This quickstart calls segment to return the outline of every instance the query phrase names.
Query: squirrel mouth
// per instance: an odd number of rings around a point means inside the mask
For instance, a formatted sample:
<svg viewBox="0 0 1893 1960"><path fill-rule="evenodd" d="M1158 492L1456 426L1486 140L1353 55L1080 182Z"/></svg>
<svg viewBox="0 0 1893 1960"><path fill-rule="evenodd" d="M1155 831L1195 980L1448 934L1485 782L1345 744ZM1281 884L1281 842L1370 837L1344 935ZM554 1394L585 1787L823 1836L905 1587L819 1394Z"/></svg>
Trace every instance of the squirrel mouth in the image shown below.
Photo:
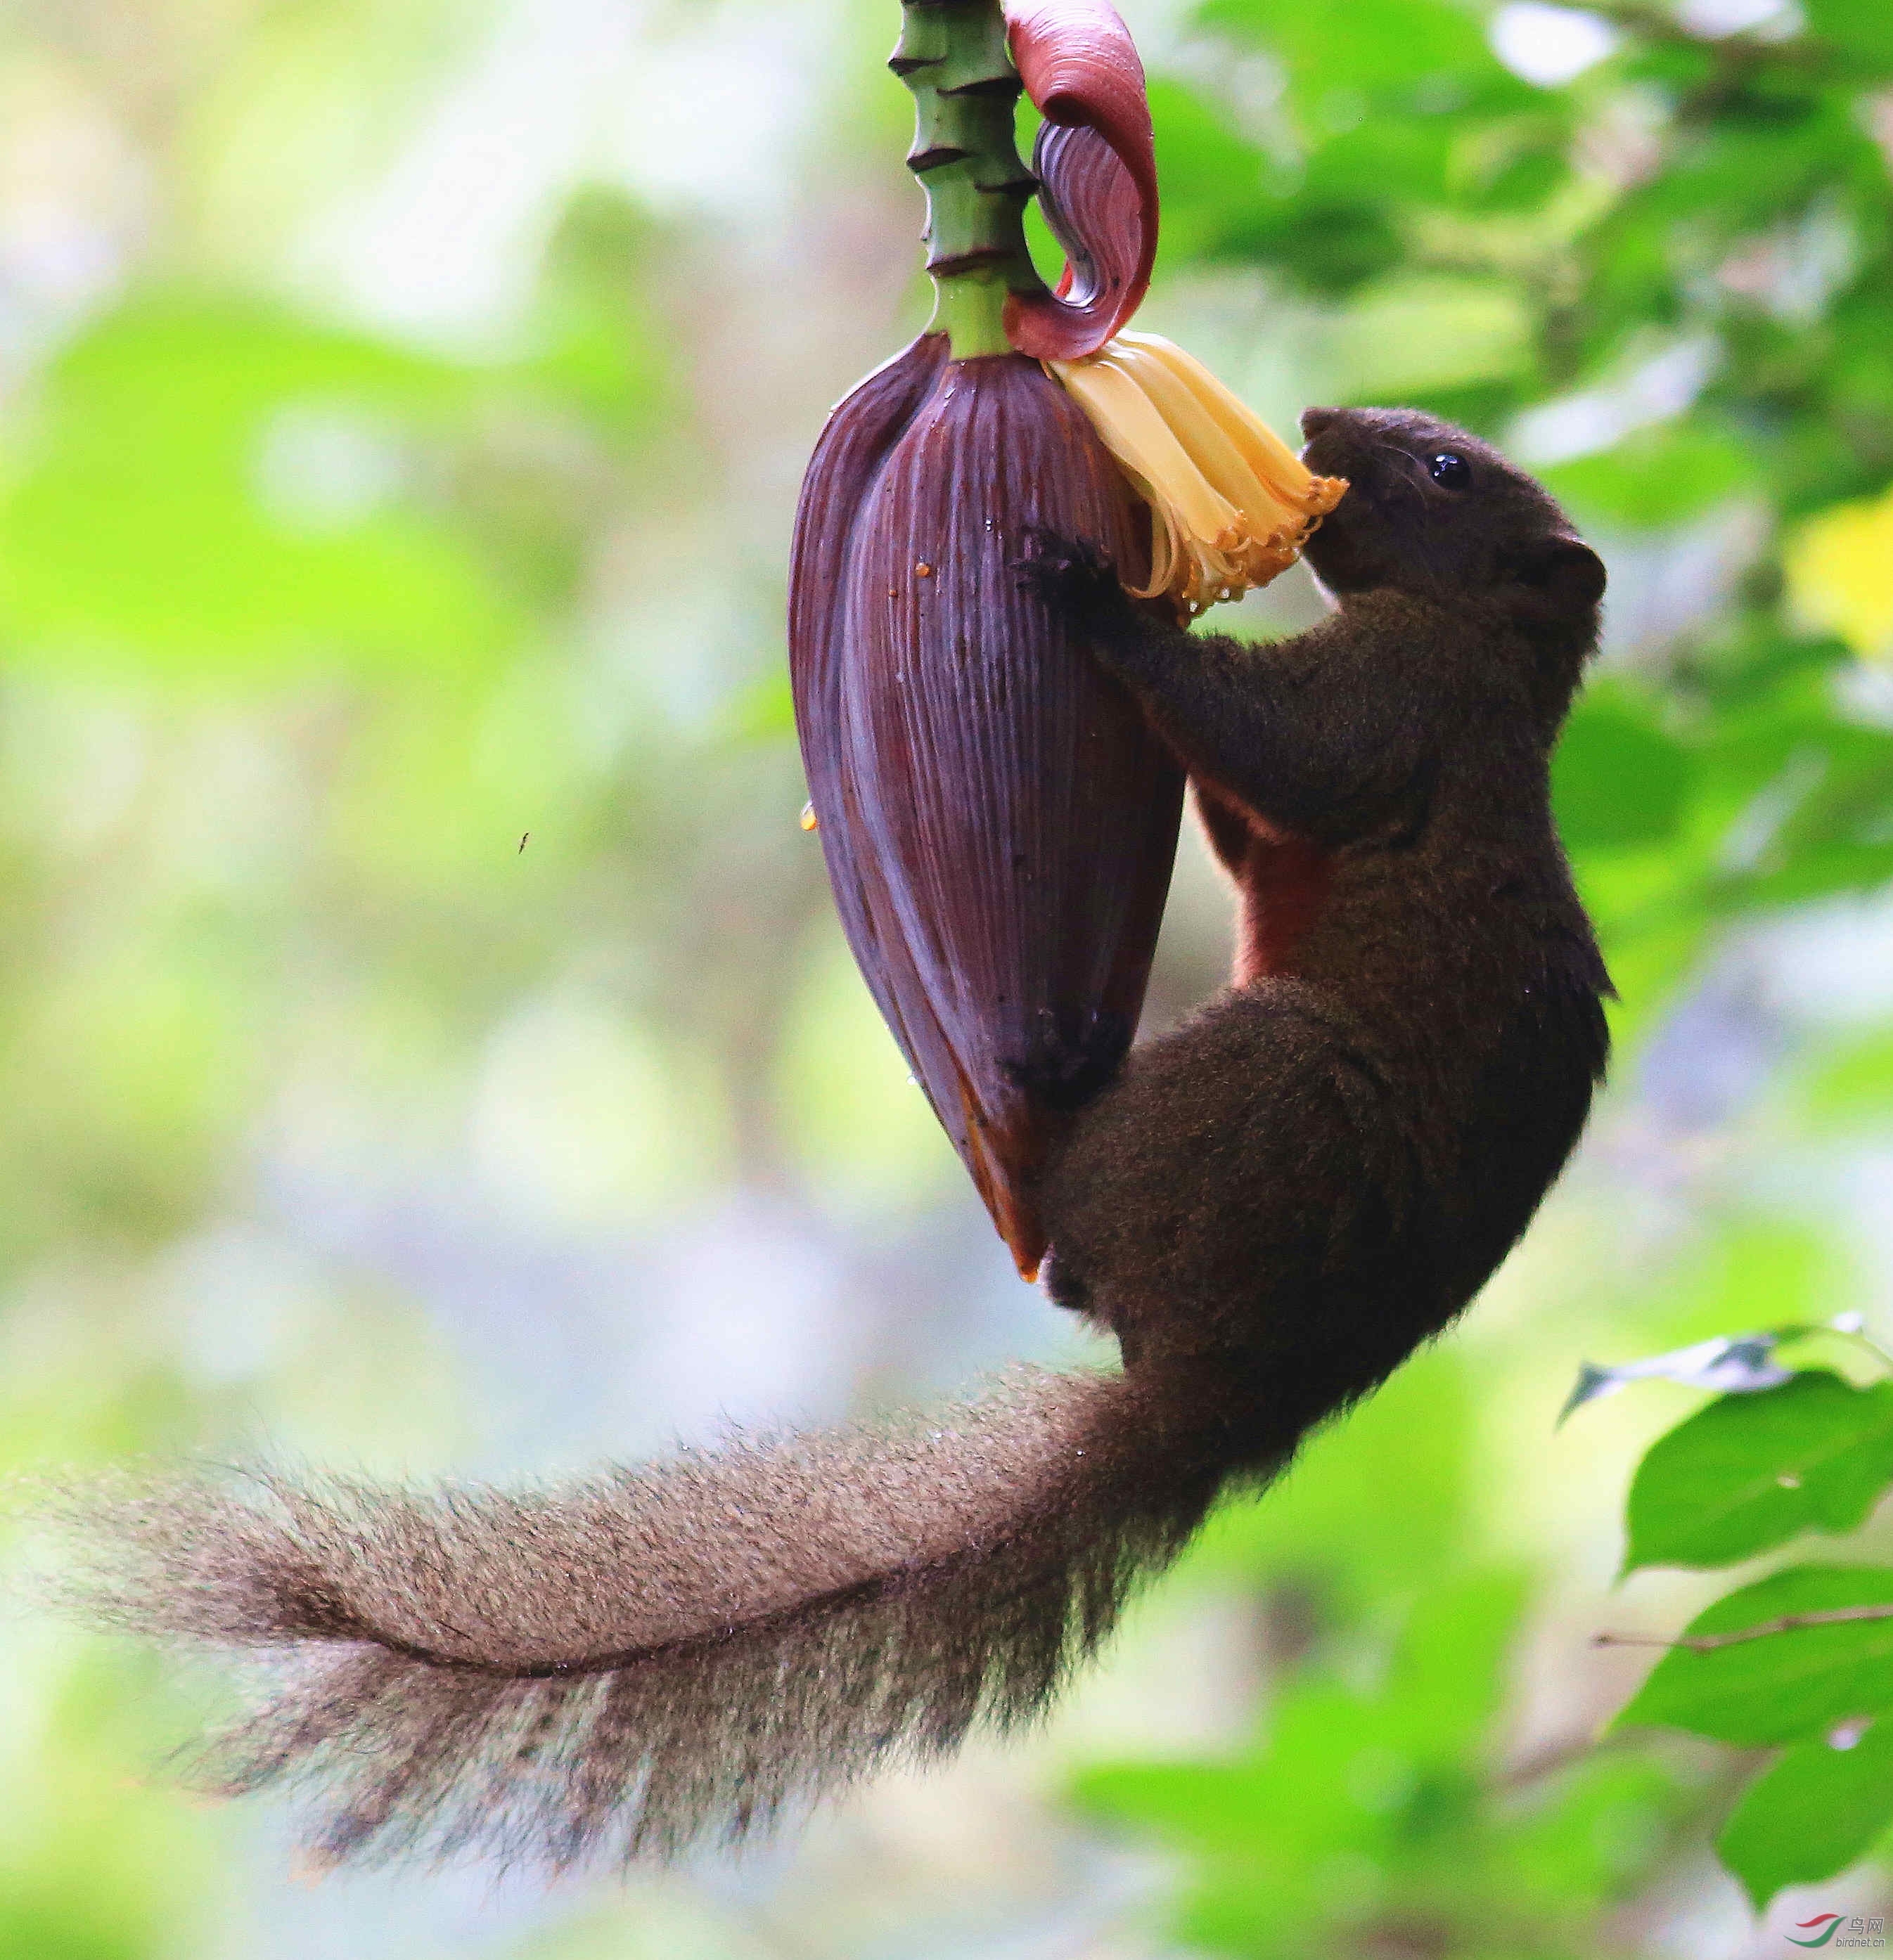
<svg viewBox="0 0 1893 1960"><path fill-rule="evenodd" d="M1305 439L1299 459L1304 467L1316 477L1344 477L1349 474L1346 467L1349 445L1345 438L1346 411L1337 408L1312 407L1304 410L1299 420Z"/></svg>

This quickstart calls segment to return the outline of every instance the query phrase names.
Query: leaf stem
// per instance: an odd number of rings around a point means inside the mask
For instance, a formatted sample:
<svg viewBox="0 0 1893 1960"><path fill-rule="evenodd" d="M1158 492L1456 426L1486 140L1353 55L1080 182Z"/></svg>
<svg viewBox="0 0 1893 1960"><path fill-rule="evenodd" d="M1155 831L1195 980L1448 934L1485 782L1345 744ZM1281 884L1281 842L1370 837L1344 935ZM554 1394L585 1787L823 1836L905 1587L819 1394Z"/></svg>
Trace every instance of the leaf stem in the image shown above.
<svg viewBox="0 0 1893 1960"><path fill-rule="evenodd" d="M936 287L935 311L928 331L946 332L954 360L1009 352L1001 318L1008 293L1043 290L1025 241L1022 212L1038 185L1017 153L1013 116L1021 85L1007 49L1006 27L999 0L903 0L902 37L888 65L916 95L916 135L907 161L928 196L927 269Z"/></svg>
<svg viewBox="0 0 1893 1960"><path fill-rule="evenodd" d="M1591 1643L1594 1647L1651 1647L1700 1653L1710 1652L1794 1631L1837 1624L1893 1620L1893 1602L1784 1615L1755 1625L1724 1633L1680 1636L1672 1638L1603 1632L1593 1635Z"/></svg>

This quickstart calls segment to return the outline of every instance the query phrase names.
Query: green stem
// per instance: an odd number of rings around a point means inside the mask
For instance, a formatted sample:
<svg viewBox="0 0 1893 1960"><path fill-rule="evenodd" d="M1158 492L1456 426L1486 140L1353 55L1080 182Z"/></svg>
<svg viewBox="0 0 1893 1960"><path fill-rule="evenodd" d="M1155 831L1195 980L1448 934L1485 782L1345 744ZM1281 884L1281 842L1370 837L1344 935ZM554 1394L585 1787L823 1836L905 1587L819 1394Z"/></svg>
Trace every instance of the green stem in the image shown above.
<svg viewBox="0 0 1893 1960"><path fill-rule="evenodd" d="M1005 24L998 0L903 0L902 37L889 64L916 97L916 137L907 161L927 194L927 269L935 282L937 302L929 330L948 335L951 358L961 359L1010 351L1001 321L1006 294L1042 289L1025 242L1022 214L1037 183L1016 153L1013 114L1021 85L1007 52Z"/></svg>

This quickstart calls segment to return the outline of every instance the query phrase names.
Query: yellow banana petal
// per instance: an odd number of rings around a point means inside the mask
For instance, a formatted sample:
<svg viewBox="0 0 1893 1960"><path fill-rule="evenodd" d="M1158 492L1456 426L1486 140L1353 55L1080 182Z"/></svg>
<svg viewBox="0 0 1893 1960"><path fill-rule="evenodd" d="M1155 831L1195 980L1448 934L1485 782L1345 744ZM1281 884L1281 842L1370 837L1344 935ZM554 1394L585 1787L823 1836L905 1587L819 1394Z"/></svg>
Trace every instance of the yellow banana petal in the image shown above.
<svg viewBox="0 0 1893 1960"><path fill-rule="evenodd" d="M1237 549L1244 535L1241 513L1207 482L1162 415L1131 377L1114 363L1102 361L1046 364L1066 385L1152 514L1151 577L1147 585L1132 588L1134 597L1150 597L1168 592L1182 610L1194 611L1206 603L1206 588L1221 583L1218 563L1204 560Z"/></svg>
<svg viewBox="0 0 1893 1960"><path fill-rule="evenodd" d="M1083 363L1053 363L1053 371L1082 406L1114 455L1166 499L1175 504L1187 528L1197 535L1214 537L1234 530L1235 508L1212 487L1192 458L1177 429L1133 376L1114 362L1101 357Z"/></svg>
<svg viewBox="0 0 1893 1960"><path fill-rule="evenodd" d="M1184 380L1145 348L1117 344L1111 352L1121 371L1145 393L1209 485L1237 510L1252 510L1259 495L1267 494L1267 485L1206 406Z"/></svg>
<svg viewBox="0 0 1893 1960"><path fill-rule="evenodd" d="M1165 367L1190 390L1239 447L1258 474L1287 499L1312 483L1332 484L1334 479L1314 479L1292 450L1206 368L1176 344L1155 334L1127 334L1119 336ZM1331 509L1340 495L1337 491L1325 506Z"/></svg>
<svg viewBox="0 0 1893 1960"><path fill-rule="evenodd" d="M1286 444L1199 362L1160 336L1125 332L1083 361L1044 364L1079 403L1152 514L1152 580L1134 596L1165 595L1183 616L1267 582L1295 560L1310 532L1347 488L1343 479L1315 478Z"/></svg>

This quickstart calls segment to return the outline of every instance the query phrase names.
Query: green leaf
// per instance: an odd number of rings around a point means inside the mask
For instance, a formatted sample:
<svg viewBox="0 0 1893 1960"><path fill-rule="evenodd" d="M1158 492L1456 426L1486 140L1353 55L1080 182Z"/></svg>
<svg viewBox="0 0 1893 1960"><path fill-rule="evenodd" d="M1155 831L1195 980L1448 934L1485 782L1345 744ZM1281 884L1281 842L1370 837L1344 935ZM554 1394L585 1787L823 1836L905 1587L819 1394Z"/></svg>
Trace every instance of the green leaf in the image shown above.
<svg viewBox="0 0 1893 1960"><path fill-rule="evenodd" d="M1503 1687L1503 1661L1517 1624L1524 1589L1515 1574L1490 1571L1468 1574L1432 1588L1417 1602L1375 1691L1321 1678L1287 1684L1271 1708L1267 1742L1236 1762L1117 1766L1090 1771L1077 1783L1081 1800L1096 1812L1152 1829L1204 1863L1182 1930L1199 1943L1271 1942L1289 1922L1306 1936L1354 1922L1369 1904L1356 1891L1338 1893L1323 1870L1338 1857L1423 1893L1436 1869L1456 1874L1455 1897L1464 1898L1468 1869L1478 1860L1483 1792L1476 1768Z"/></svg>
<svg viewBox="0 0 1893 1960"><path fill-rule="evenodd" d="M1640 1464L1630 1493L1626 1573L1652 1564L1704 1567L1729 1564L1780 1545L1805 1530L1846 1532L1857 1527L1893 1478L1893 1384L1856 1389L1825 1373L1807 1373L1776 1389L1722 1396L1657 1440Z"/></svg>
<svg viewBox="0 0 1893 1960"><path fill-rule="evenodd" d="M1668 1771L1623 1751L1500 1793L1480 1772L1522 1594L1514 1577L1487 1571L1433 1587L1418 1601L1383 1676L1372 1690L1327 1680L1287 1681L1271 1699L1266 1742L1236 1761L1127 1765L1091 1771L1079 1786L1090 1808L1157 1832L1190 1862L1179 1933L1191 1946L1261 1960L1299 1960L1308 1953L1378 1951L1427 1928L1427 1949L1485 1960L1563 1960L1595 1948L1585 1919L1596 1905L1629 1889L1662 1850L1675 1797Z"/></svg>
<svg viewBox="0 0 1893 1960"><path fill-rule="evenodd" d="M1881 1029L1868 1036L1839 1043L1812 1068L1802 1095L1806 1115L1816 1122L1879 1123L1893 1104L1893 1029Z"/></svg>
<svg viewBox="0 0 1893 1960"><path fill-rule="evenodd" d="M1695 769L1690 750L1656 723L1649 708L1627 689L1599 686L1580 697L1554 757L1553 794L1560 832L1571 849L1620 848L1660 843L1675 835L1686 806Z"/></svg>
<svg viewBox="0 0 1893 1960"><path fill-rule="evenodd" d="M262 307L174 294L141 298L101 320L65 352L48 376L32 447L0 511L0 627L14 640L10 657L231 676L321 665L423 671L445 680L487 667L515 628L509 603L481 554L432 508L431 447L470 398L467 371Z"/></svg>
<svg viewBox="0 0 1893 1960"><path fill-rule="evenodd" d="M1893 1719L1882 1717L1860 1732L1855 1724L1840 1724L1830 1736L1809 1740L1789 1749L1750 1785L1716 1840L1722 1861L1741 1880L1758 1912L1785 1886L1831 1878L1862 1858L1893 1818Z"/></svg>
<svg viewBox="0 0 1893 1960"><path fill-rule="evenodd" d="M1546 485L1584 521L1599 518L1648 528L1673 523L1691 517L1745 488L1757 487L1758 464L1740 443L1724 431L1698 421L1690 421L1640 431L1608 450L1545 470Z"/></svg>
<svg viewBox="0 0 1893 1960"><path fill-rule="evenodd" d="M1515 377L1529 367L1532 360L1530 317L1521 294L1507 282L1404 275L1361 291L1334 326L1331 350L1337 393L1350 399L1381 400Z"/></svg>
<svg viewBox="0 0 1893 1960"><path fill-rule="evenodd" d="M1789 1743L1818 1734L1849 1717L1893 1706L1893 1610L1888 1618L1775 1631L1706 1652L1678 1647L1666 1654L1612 1726L1668 1726L1748 1747ZM1801 1566L1784 1570L1722 1598L1691 1623L1688 1635L1725 1634L1761 1627L1786 1616L1862 1605L1893 1605L1893 1569L1864 1566Z"/></svg>
<svg viewBox="0 0 1893 1960"><path fill-rule="evenodd" d="M1722 851L1727 871L1715 894L1724 909L1784 903L1879 884L1893 874L1893 739L1882 731L1808 716L1799 720L1802 739L1789 752L1773 778L1758 787L1747 806L1737 812ZM1779 732L1786 735L1796 722L1787 717ZM1716 762L1741 765L1732 752Z"/></svg>
<svg viewBox="0 0 1893 1960"><path fill-rule="evenodd" d="M1893 70L1893 13L1883 0L1802 0L1802 8L1810 33L1878 71Z"/></svg>
<svg viewBox="0 0 1893 1960"><path fill-rule="evenodd" d="M1188 90L1158 78L1150 83L1149 101L1163 189L1163 223L1158 262L1165 269L1193 259L1256 250L1280 218L1283 199L1267 188L1267 177L1274 174L1260 150L1229 127L1214 109Z"/></svg>
<svg viewBox="0 0 1893 1960"><path fill-rule="evenodd" d="M1415 119L1369 116L1325 135L1310 148L1306 167L1326 199L1357 199L1379 208L1443 196L1450 158L1450 132L1445 124Z"/></svg>
<svg viewBox="0 0 1893 1960"><path fill-rule="evenodd" d="M1209 27L1232 29L1261 41L1282 59L1297 96L1314 108L1343 92L1410 99L1417 89L1423 103L1436 97L1423 84L1448 75L1477 83L1511 103L1532 103L1535 94L1497 63L1474 19L1456 7L1440 5L1436 0L1209 0L1200 18Z"/></svg>
<svg viewBox="0 0 1893 1960"><path fill-rule="evenodd" d="M1314 1582L1337 1614L1364 1612L1390 1591L1427 1586L1458 1559L1468 1522L1474 1402L1463 1357L1450 1343L1423 1351L1377 1392L1311 1437L1264 1502L1235 1500L1219 1507L1190 1559L1198 1574Z"/></svg>
<svg viewBox="0 0 1893 1960"><path fill-rule="evenodd" d="M1450 1762L1474 1750L1496 1710L1503 1686L1504 1660L1525 1604L1525 1589L1515 1574L1494 1572L1470 1576L1428 1592L1417 1604L1397 1649L1386 1691L1396 1719L1391 1726L1418 1757Z"/></svg>
<svg viewBox="0 0 1893 1960"><path fill-rule="evenodd" d="M573 196L550 240L535 312L543 351L531 364L537 377L570 399L592 429L627 446L683 413L665 356L666 339L658 317L642 301L643 267L655 258L663 237L659 225L617 188L587 185Z"/></svg>
<svg viewBox="0 0 1893 1960"><path fill-rule="evenodd" d="M1688 232L1695 250L1735 242L1769 224L1799 221L1813 200L1831 193L1835 183L1874 152L1851 103L1837 92L1780 99L1757 113L1720 117L1681 138L1672 165L1626 200L1619 213L1631 221Z"/></svg>
<svg viewBox="0 0 1893 1960"><path fill-rule="evenodd" d="M1511 116L1477 116L1462 119L1468 126L1455 140L1448 164L1451 187L1461 201L1481 210L1520 210L1541 205L1567 177L1570 128L1555 98L1547 98L1545 103Z"/></svg>
<svg viewBox="0 0 1893 1960"><path fill-rule="evenodd" d="M1210 0L1196 15L1200 27L1260 46L1286 83L1280 112L1270 114L1270 161L1258 170L1256 152L1190 122L1161 90L1154 92L1168 229L1173 202L1181 228L1171 247L1239 255L1279 267L1315 291L1344 294L1369 279L1414 262L1410 236L1413 215L1428 205L1514 205L1534 199L1568 173L1563 106L1521 81L1496 62L1476 20L1459 8L1423 0ZM1434 380L1391 374L1362 390L1438 389ZM1449 365L1458 345L1448 332L1431 344L1433 358ZM1483 339L1472 361L1481 376L1490 370L1494 354ZM1509 345L1502 352L1506 374L1525 364ZM1385 345L1413 349L1411 335Z"/></svg>
<svg viewBox="0 0 1893 1960"><path fill-rule="evenodd" d="M1504 1807L1502 1820L1504 1877L1524 1897L1546 1901L1601 1901L1627 1892L1665 1852L1669 1827L1683 1803L1671 1771L1654 1759L1656 1752L1601 1752L1581 1759Z"/></svg>
<svg viewBox="0 0 1893 1960"><path fill-rule="evenodd" d="M1315 193L1272 208L1232 234L1229 247L1262 263L1279 266L1311 290L1321 294L1343 294L1398 264L1402 253L1398 231L1392 215L1370 200L1330 199Z"/></svg>
<svg viewBox="0 0 1893 1960"><path fill-rule="evenodd" d="M794 708L786 660L744 686L729 702L722 721L729 740L744 743L765 741L793 734L795 729Z"/></svg>

